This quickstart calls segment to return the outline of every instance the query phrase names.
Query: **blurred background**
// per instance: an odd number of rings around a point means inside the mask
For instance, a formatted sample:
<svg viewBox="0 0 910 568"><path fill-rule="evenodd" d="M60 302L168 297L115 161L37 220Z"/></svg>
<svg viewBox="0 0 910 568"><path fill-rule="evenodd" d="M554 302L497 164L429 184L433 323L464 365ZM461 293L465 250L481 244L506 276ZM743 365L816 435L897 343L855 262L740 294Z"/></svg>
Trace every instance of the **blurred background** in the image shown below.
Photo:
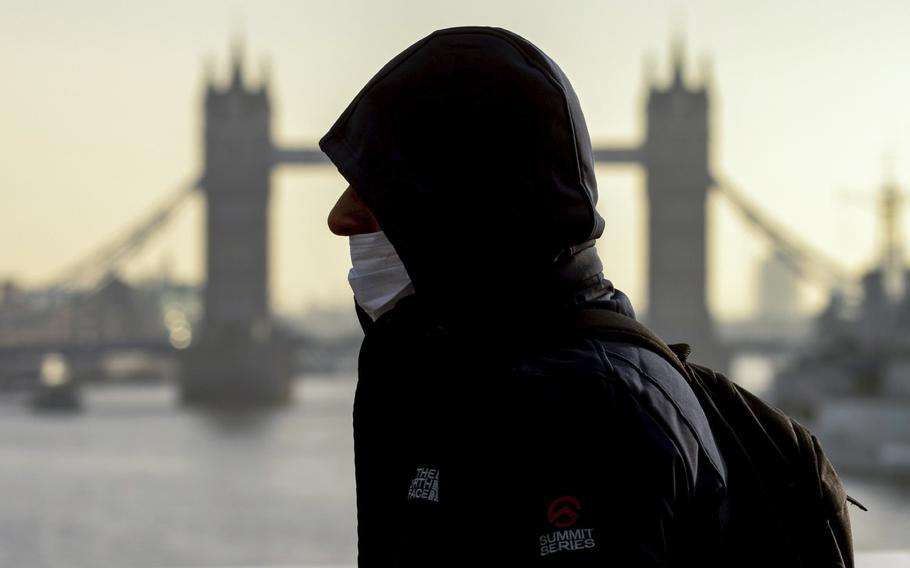
<svg viewBox="0 0 910 568"><path fill-rule="evenodd" d="M857 548L870 555L906 548L910 525L910 320L905 243L910 146L909 4L900 1L758 2L452 1L123 1L0 0L0 156L0 566L48 567L353 565L355 538L350 412L361 332L353 315L347 242L326 230L326 214L347 184L316 150L316 142L371 76L392 56L435 29L459 25L499 25L530 39L562 66L579 95L595 145L605 234L598 246L609 278L630 296L640 315L669 341L691 342L694 360L710 363L813 427L852 494L871 510L852 510Z"/></svg>

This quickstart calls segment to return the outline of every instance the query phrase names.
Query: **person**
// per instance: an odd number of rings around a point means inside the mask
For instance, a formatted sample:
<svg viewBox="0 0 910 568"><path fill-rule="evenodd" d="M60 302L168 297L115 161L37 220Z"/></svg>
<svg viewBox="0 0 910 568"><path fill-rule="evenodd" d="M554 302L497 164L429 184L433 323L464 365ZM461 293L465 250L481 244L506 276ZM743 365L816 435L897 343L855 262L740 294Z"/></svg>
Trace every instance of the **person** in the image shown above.
<svg viewBox="0 0 910 568"><path fill-rule="evenodd" d="M328 216L329 229L350 239L355 307L364 329L353 412L359 565L363 567L517 566L706 566L723 532L725 469L703 411L682 376L657 354L629 344L600 340L563 324L566 314L581 307L613 311L635 317L629 298L606 279L594 244L606 226L598 211L593 151L579 102L566 76L547 55L516 33L491 27L460 27L435 31L393 58L364 86L319 144L349 184ZM623 247L623 243L607 236L606 247Z"/></svg>

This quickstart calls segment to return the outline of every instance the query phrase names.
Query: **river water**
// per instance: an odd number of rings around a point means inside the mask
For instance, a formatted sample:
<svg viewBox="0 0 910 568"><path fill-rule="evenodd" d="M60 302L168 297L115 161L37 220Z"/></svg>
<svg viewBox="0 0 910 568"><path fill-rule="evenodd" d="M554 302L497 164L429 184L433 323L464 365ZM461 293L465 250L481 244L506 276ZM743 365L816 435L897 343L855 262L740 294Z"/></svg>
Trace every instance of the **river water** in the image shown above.
<svg viewBox="0 0 910 568"><path fill-rule="evenodd" d="M34 414L18 399L0 399L0 566L90 568L225 566L353 565L355 548L352 455L350 413L354 384L352 377L310 377L296 384L295 403L279 411L214 413L179 409L171 386L97 387L85 390L85 411L72 415ZM847 479L848 491L869 506L870 512L853 514L856 545L861 549L907 549L910 532L910 486L900 487L862 479Z"/></svg>

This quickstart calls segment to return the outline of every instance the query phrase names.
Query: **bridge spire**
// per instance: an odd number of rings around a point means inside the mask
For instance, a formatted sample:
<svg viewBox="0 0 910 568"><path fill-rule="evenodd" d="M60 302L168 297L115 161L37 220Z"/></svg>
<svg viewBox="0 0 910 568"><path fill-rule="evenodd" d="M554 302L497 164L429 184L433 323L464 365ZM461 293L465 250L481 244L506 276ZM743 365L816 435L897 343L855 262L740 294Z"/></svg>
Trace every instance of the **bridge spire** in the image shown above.
<svg viewBox="0 0 910 568"><path fill-rule="evenodd" d="M211 94L216 88L217 83L214 58L211 56L206 56L203 60L203 88L207 94Z"/></svg>
<svg viewBox="0 0 910 568"><path fill-rule="evenodd" d="M672 67L671 78L672 76L671 88L685 90L686 71L685 66L686 53L685 44L685 12L681 10L675 12L671 21L670 34L670 59Z"/></svg>
<svg viewBox="0 0 910 568"><path fill-rule="evenodd" d="M272 70L271 59L268 57L262 57L259 68L259 88L264 93L268 93L272 79Z"/></svg>
<svg viewBox="0 0 910 568"><path fill-rule="evenodd" d="M702 87L711 90L714 82L714 64L712 55L710 54L703 55L701 60L700 79Z"/></svg>
<svg viewBox="0 0 910 568"><path fill-rule="evenodd" d="M671 42L672 79L672 87L683 88L685 85L685 43L681 32L677 32Z"/></svg>
<svg viewBox="0 0 910 568"><path fill-rule="evenodd" d="M243 37L238 35L233 39L231 47L231 81L230 85L232 89L239 90L244 86L244 75L243 60L245 49Z"/></svg>
<svg viewBox="0 0 910 568"><path fill-rule="evenodd" d="M655 55L652 53L647 53L642 58L642 78L645 88L650 88L657 84L657 64Z"/></svg>

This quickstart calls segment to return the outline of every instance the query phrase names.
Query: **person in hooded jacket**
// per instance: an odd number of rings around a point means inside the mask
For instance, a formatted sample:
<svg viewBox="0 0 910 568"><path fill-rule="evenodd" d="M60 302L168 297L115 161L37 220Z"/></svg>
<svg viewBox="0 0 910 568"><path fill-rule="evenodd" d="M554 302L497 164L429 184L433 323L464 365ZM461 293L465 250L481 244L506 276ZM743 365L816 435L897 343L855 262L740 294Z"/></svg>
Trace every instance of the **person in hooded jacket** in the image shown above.
<svg viewBox="0 0 910 568"><path fill-rule="evenodd" d="M580 307L610 310L634 317L631 301L605 278L594 244L605 228L598 210L592 146L577 97L564 73L547 55L522 37L499 28L463 27L435 31L396 56L365 85L319 144L349 184L328 217L331 231L349 237L353 267L349 276L365 337L361 348L353 413L359 567L516 566L702 566L712 564L724 524L725 469L703 411L682 376L657 354L629 344L605 341L563 325L564 315Z"/></svg>

